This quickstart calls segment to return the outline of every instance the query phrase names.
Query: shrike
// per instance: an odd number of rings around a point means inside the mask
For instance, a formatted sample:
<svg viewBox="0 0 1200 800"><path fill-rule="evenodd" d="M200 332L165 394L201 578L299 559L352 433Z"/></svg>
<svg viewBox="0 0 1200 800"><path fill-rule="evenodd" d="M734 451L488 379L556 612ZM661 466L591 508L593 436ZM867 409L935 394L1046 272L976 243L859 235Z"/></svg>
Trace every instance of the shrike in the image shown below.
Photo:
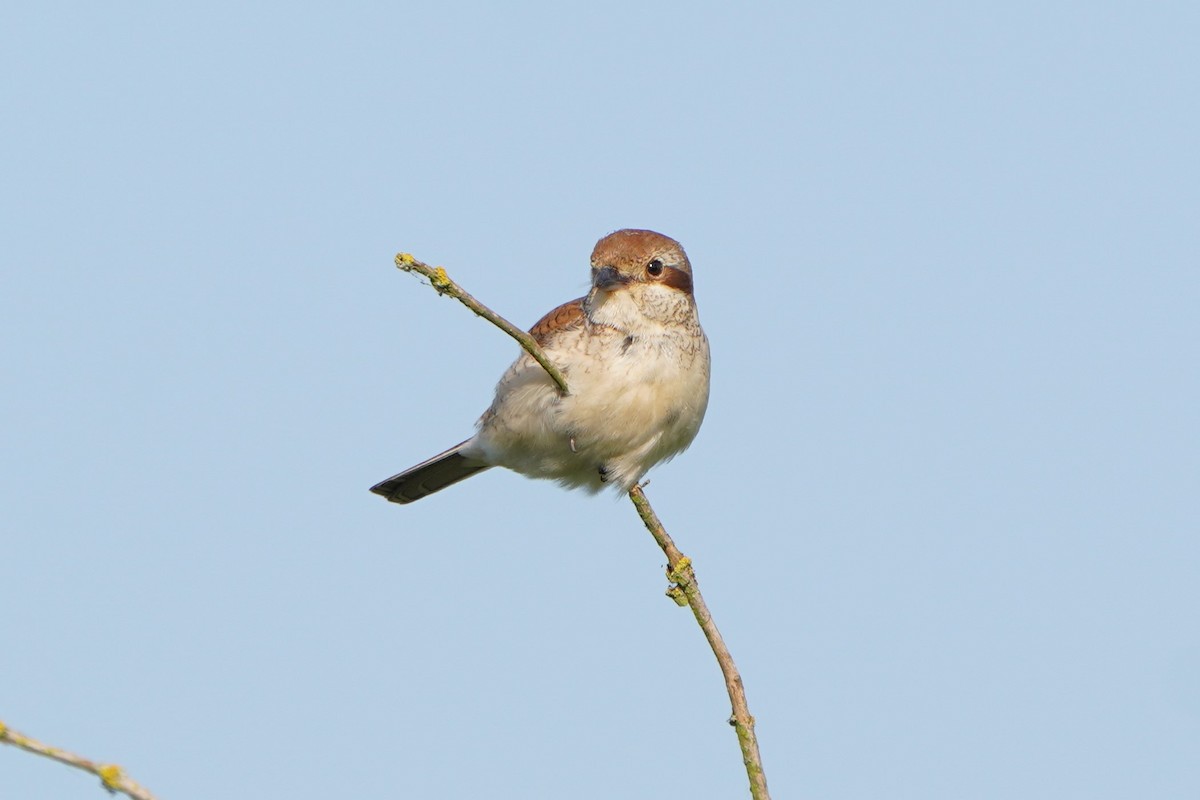
<svg viewBox="0 0 1200 800"><path fill-rule="evenodd" d="M626 229L607 235L596 244L591 257L592 288L586 296L563 304L545 315L529 332L565 377L570 391L564 395L537 362L524 352L500 379L493 403L478 421L474 437L371 488L395 503L410 503L493 466L503 466L530 477L552 479L565 486L596 492L608 485L626 492L639 482L651 467L680 453L692 443L702 423L709 397L710 346L699 322L690 263L680 243L654 231Z"/></svg>

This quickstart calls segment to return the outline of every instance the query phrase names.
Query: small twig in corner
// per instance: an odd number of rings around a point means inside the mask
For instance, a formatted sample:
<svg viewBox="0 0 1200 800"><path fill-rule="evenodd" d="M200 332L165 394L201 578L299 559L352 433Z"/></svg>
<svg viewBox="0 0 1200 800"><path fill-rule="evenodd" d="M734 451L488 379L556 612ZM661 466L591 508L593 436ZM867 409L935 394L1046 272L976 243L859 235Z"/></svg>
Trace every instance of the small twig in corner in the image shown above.
<svg viewBox="0 0 1200 800"><path fill-rule="evenodd" d="M73 753L46 744L17 732L0 722L0 743L8 744L93 774L100 778L102 784L110 793L121 792L134 800L155 800L154 795L126 775L120 766L113 764L101 764L81 757Z"/></svg>

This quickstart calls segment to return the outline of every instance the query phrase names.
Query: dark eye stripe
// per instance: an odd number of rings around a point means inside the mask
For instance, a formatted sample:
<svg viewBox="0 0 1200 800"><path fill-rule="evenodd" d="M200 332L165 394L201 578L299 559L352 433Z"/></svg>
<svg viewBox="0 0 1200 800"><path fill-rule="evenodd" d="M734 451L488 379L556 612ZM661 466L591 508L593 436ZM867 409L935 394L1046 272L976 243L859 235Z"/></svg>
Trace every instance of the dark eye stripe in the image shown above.
<svg viewBox="0 0 1200 800"><path fill-rule="evenodd" d="M666 267L658 281L668 286L685 292L691 294L693 290L692 278L687 272L675 267Z"/></svg>

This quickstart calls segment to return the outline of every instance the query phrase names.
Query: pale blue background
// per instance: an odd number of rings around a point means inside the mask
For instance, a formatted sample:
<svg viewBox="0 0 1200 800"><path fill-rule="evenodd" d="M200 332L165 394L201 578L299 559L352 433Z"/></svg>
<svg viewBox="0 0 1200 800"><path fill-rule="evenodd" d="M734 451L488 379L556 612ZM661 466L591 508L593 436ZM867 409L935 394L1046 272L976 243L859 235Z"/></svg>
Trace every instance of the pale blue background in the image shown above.
<svg viewBox="0 0 1200 800"><path fill-rule="evenodd" d="M663 597L662 558L625 500L574 494L497 471L405 509L368 495L367 486L467 436L516 346L391 264L398 249L442 265L479 297L522 325L584 290L593 241L619 226L658 228L686 244L716 364L709 416L693 449L654 473L649 494L697 570L746 681L774 796L781 798L1194 798L1200 796L1200 423L1200 233L1200 13L1194 3L644 4L161 4L37 2L9 7L1 29L4 271L2 285L0 719L30 734L126 768L164 799L268 797L733 798L747 796L720 676L694 622ZM94 779L9 748L0 748L0 795L7 798L100 798Z"/></svg>

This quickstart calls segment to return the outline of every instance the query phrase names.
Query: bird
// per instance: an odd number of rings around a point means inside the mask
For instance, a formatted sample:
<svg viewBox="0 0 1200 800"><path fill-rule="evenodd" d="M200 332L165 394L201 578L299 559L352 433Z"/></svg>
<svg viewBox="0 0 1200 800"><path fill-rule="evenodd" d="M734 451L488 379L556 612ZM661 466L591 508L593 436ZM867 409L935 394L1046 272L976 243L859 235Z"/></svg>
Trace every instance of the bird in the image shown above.
<svg viewBox="0 0 1200 800"><path fill-rule="evenodd" d="M684 451L697 436L708 405L711 367L710 345L699 320L693 289L693 270L683 247L673 238L650 230L622 228L599 239L591 255L591 287L586 296L564 303L545 315L528 331L565 378L569 390L564 394L543 368L524 350L500 379L491 405L478 420L474 436L437 455L373 486L371 491L399 504L411 503L493 467L504 467L531 478L553 480L568 488L579 488L594 494L609 486L628 493L652 467Z"/></svg>

